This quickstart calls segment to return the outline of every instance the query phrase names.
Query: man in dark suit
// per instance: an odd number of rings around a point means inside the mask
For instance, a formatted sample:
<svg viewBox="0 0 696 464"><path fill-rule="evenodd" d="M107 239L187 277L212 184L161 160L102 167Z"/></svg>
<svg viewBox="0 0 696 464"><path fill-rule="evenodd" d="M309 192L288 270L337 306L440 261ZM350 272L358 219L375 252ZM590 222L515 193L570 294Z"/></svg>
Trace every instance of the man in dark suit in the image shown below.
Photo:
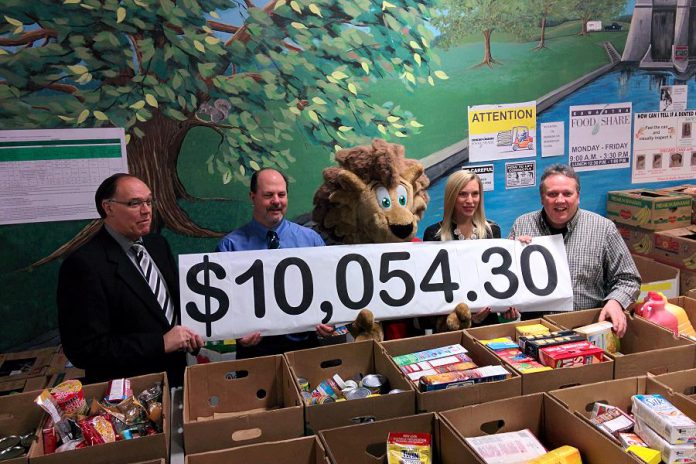
<svg viewBox="0 0 696 464"><path fill-rule="evenodd" d="M58 282L57 299L60 335L66 356L76 366L86 370L86 383L166 371L172 386L182 385L185 364L185 351L197 351L203 344L201 337L188 328L177 324L180 319L177 267L166 240L161 235L149 235L154 204L151 191L146 184L136 177L128 174L115 174L102 182L95 195L95 204L105 224L91 239L66 258L60 269Z"/></svg>

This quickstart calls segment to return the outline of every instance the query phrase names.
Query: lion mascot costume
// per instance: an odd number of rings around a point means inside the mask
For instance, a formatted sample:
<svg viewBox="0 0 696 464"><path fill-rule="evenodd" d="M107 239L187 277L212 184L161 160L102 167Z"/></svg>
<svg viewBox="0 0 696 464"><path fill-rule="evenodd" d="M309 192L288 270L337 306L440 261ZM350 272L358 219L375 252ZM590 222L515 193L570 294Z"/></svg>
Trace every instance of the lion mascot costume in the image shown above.
<svg viewBox="0 0 696 464"><path fill-rule="evenodd" d="M327 244L355 244L407 242L417 240L418 223L422 218L429 200L427 192L429 181L420 162L405 157L403 146L375 138L371 145L354 147L338 151L335 156L337 166L327 168L323 171L324 183L315 191L312 217L318 230L327 240ZM434 324L435 331L456 330L471 327L471 315L467 305L461 302L450 315L436 318ZM384 321L384 338L388 340L423 333L409 320ZM354 336L369 334L366 338L381 338L370 311L362 310L350 328Z"/></svg>

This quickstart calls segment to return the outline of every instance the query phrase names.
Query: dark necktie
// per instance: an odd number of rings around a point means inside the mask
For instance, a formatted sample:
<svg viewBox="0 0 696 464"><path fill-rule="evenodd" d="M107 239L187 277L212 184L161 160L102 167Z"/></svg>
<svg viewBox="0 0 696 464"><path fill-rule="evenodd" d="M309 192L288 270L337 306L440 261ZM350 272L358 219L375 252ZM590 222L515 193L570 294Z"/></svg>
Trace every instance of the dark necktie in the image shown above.
<svg viewBox="0 0 696 464"><path fill-rule="evenodd" d="M159 275L149 254L141 242L134 242L130 248L134 253L137 262L144 277L156 298L166 317L170 324L173 322L174 314L174 309L166 287Z"/></svg>
<svg viewBox="0 0 696 464"><path fill-rule="evenodd" d="M275 231L269 230L266 237L267 245L268 249L278 249L280 246L280 242L278 234Z"/></svg>

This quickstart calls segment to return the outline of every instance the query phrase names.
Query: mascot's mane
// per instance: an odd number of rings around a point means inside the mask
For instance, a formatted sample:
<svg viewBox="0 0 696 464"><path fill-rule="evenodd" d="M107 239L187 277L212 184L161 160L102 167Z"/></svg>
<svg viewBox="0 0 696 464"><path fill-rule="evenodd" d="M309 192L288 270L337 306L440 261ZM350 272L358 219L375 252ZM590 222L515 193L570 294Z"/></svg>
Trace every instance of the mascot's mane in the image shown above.
<svg viewBox="0 0 696 464"><path fill-rule="evenodd" d="M426 191L429 181L420 162L405 158L403 146L375 138L371 145L355 147L338 151L335 157L338 166L326 168L323 172L324 182L315 193L314 200L313 220L317 223L318 229L333 241L344 243L378 243L411 240L417 229L417 223L422 217L429 199ZM377 184L392 191L402 184L408 185L412 195L405 207L395 205L388 213L375 206L377 202L372 188ZM413 231L402 237L391 233L398 227L412 227Z"/></svg>

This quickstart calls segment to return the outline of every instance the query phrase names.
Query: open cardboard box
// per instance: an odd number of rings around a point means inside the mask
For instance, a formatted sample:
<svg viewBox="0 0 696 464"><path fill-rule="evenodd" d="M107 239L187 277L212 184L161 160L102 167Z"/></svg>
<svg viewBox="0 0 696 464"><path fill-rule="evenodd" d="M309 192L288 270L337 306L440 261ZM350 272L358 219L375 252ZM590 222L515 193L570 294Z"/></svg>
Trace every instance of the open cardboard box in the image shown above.
<svg viewBox="0 0 696 464"><path fill-rule="evenodd" d="M696 403L681 395L675 394L649 376L639 376L628 378L620 379L588 385L584 385L562 390L551 391L547 394L569 411L581 418L588 426L593 427L589 420L594 403L599 402L619 407L627 413L631 413L631 396L638 394L660 394L676 407L692 419L696 419ZM602 436L612 443L617 449L621 449L619 442L603 432Z"/></svg>
<svg viewBox="0 0 696 464"><path fill-rule="evenodd" d="M613 378L614 366L614 361L605 355L604 362L569 368L554 369L540 372L526 373L520 373L522 378L522 395L536 393L571 386L596 382ZM529 319L531 320L506 323L467 329L463 332L476 340L483 340L504 337L510 337L516 342L516 327L534 324L541 324L546 326L552 331L558 330L562 327L543 319Z"/></svg>
<svg viewBox="0 0 696 464"><path fill-rule="evenodd" d="M287 439L304 436L302 401L284 358L280 355L188 366L185 371L183 410L184 447L187 454L200 453L267 441Z"/></svg>
<svg viewBox="0 0 696 464"><path fill-rule="evenodd" d="M696 192L696 184L683 184L683 185L668 187L659 189L658 192L675 193L692 196L692 209L691 220L692 224L696 224Z"/></svg>
<svg viewBox="0 0 696 464"><path fill-rule="evenodd" d="M19 435L36 432L42 420L44 414L42 409L33 402L37 395L37 391L32 391L25 393L19 393L7 396L0 397L0 436ZM3 461L2 464L25 464L29 461L27 455ZM37 446L35 442L33 446Z"/></svg>
<svg viewBox="0 0 696 464"><path fill-rule="evenodd" d="M637 462L607 440L604 440L600 432L584 422L543 393L529 395L477 405L469 406L439 413L442 418L462 439L468 438L529 429L549 451L564 445L573 446L580 451L584 464L620 464ZM477 463L485 462L476 454ZM476 452L467 445L473 455Z"/></svg>
<svg viewBox="0 0 696 464"><path fill-rule="evenodd" d="M417 412L431 412L438 411L505 398L521 395L522 381L518 373L508 367L506 369L512 374L509 379L487 383L473 384L467 386L428 392L420 392L415 383ZM494 355L488 350L468 337L461 331L456 331L397 340L382 342L381 345L389 357L401 355L434 348L456 344L460 344L467 349L467 354L478 367L490 365L505 365L500 358Z"/></svg>
<svg viewBox="0 0 696 464"><path fill-rule="evenodd" d="M39 376L46 375L50 365L56 352L56 347L51 347L27 351L0 354L0 381L7 381Z"/></svg>
<svg viewBox="0 0 696 464"><path fill-rule="evenodd" d="M477 462L475 458L455 432L434 413L428 413L384 420L376 422L324 430L319 433L320 439L325 443L328 455L332 464L381 464L386 463L387 439L389 432L430 433L431 437L432 462L440 464L472 464Z"/></svg>
<svg viewBox="0 0 696 464"><path fill-rule="evenodd" d="M13 395L19 393L41 390L46 387L48 378L45 376L38 376L36 377L32 377L14 380L3 381L6 378L0 378L0 396ZM7 379L12 379L12 377L8 377Z"/></svg>
<svg viewBox="0 0 696 464"><path fill-rule="evenodd" d="M129 440L125 440L58 453L44 454L43 439L41 430L37 430L38 442L30 449L29 460L39 464L74 464L78 463L93 464L123 464L162 459L169 460L170 422L170 414L171 408L170 391L166 373L156 373L130 378L132 389L135 395L159 382L162 386L162 428L164 432ZM83 385L84 396L89 405L92 398L103 398L107 388L107 382ZM34 408L42 411L36 404Z"/></svg>
<svg viewBox="0 0 696 464"><path fill-rule="evenodd" d="M639 272L642 281L638 301L643 301L649 291L660 292L664 294L667 298L672 298L680 296L680 271L678 268L661 263L649 258L643 257L636 255L632 255L634 261Z"/></svg>
<svg viewBox="0 0 696 464"><path fill-rule="evenodd" d="M186 455L185 464L269 464L329 464L324 446L316 435L306 437L248 445L226 450L213 451L204 453Z"/></svg>
<svg viewBox="0 0 696 464"><path fill-rule="evenodd" d="M389 388L404 390L398 393L382 395L353 400L305 406L305 426L307 435L324 429L389 418L415 414L415 392L411 384L388 358L381 347L375 341L362 341L284 353L290 367L294 379L303 378L308 381L310 390L335 374L346 380L358 375L377 374L384 375L389 382ZM299 395L299 388L295 380L294 385Z"/></svg>
<svg viewBox="0 0 696 464"><path fill-rule="evenodd" d="M660 374L694 367L696 360L696 344L682 338L677 338L669 331L657 325L638 317L627 317L627 332L621 340L620 354L608 355L614 359L614 373L613 378L619 379L649 373ZM597 308L561 314L547 315L546 319L560 327L571 329L597 322L601 309Z"/></svg>
<svg viewBox="0 0 696 464"><path fill-rule="evenodd" d="M680 371L658 375L656 376L648 375L652 380L663 386L675 395L682 395L696 403L696 369L690 369L688 370Z"/></svg>

